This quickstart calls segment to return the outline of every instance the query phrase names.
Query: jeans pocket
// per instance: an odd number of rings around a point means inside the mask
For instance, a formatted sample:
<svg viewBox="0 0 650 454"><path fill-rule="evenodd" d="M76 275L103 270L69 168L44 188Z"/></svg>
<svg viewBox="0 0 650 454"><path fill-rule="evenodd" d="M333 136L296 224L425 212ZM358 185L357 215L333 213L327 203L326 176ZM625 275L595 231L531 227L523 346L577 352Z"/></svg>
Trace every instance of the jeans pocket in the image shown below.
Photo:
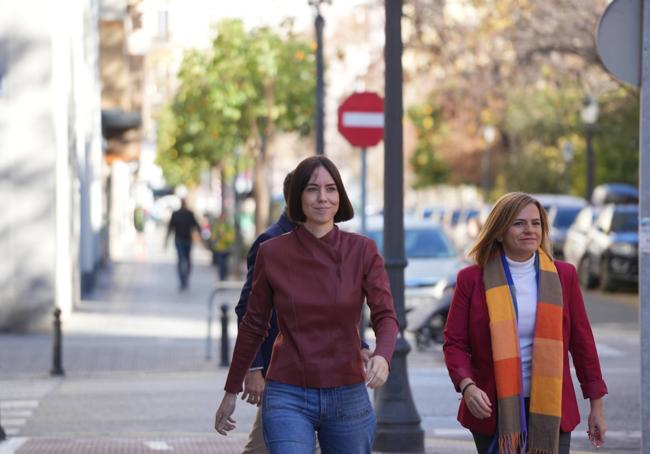
<svg viewBox="0 0 650 454"><path fill-rule="evenodd" d="M268 380L265 386L263 397L263 411L284 410L288 410L301 411L305 406L305 389L301 387Z"/></svg>
<svg viewBox="0 0 650 454"><path fill-rule="evenodd" d="M359 384L348 386L343 386L337 389L337 419L346 421L362 419L367 417L374 411L369 399L368 392L364 383Z"/></svg>

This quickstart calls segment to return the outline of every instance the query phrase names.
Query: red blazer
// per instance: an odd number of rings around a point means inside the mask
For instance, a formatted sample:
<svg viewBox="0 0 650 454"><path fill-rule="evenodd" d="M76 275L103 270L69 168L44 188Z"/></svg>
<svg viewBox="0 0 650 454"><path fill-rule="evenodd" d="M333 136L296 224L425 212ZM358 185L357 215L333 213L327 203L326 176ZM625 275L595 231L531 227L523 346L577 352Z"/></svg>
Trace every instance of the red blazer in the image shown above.
<svg viewBox="0 0 650 454"><path fill-rule="evenodd" d="M458 392L460 380L469 377L488 395L493 407L491 417L482 420L473 417L462 398L458 413L458 420L462 426L480 434L491 435L496 432L496 388L489 327L489 319L482 276L482 270L477 264L465 268L458 273L456 288L444 332L445 342L443 348L446 365L452 381ZM574 365L584 398L599 398L607 394L607 388L603 379L594 340L574 267L566 262L555 261L562 287L563 303L563 329L564 359L562 397L561 431L570 432L576 427L580 420L578 408L570 371L568 352L571 352Z"/></svg>

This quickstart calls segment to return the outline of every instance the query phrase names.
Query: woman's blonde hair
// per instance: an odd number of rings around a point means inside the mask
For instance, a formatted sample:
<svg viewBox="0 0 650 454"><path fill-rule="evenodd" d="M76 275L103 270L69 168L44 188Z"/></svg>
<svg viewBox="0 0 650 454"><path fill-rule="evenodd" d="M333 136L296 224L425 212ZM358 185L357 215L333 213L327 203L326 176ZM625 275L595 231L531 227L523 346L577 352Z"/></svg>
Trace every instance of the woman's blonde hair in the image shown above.
<svg viewBox="0 0 650 454"><path fill-rule="evenodd" d="M535 204L539 210L542 230L541 247L548 256L552 258L547 215L540 202L528 194L519 192L512 192L504 195L497 200L481 229L474 245L468 254L479 266L484 267L489 260L499 253L501 246L500 241L511 226L519 213L523 208L530 204Z"/></svg>

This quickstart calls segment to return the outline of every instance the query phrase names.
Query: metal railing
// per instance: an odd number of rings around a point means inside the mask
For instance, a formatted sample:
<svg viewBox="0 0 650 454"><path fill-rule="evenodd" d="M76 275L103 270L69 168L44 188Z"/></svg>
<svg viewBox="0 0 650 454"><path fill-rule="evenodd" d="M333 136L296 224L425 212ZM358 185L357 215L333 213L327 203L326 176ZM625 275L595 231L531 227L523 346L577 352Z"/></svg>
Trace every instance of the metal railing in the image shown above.
<svg viewBox="0 0 650 454"><path fill-rule="evenodd" d="M244 281L218 281L211 292L208 300L207 317L206 352L206 360L212 360L212 324L214 313L214 305L217 300L217 297L225 291L240 291L244 284ZM230 306L227 301L222 301L221 309L222 313L221 318L221 366L229 366L229 348L228 325L229 321L228 310ZM238 293L235 298L239 297Z"/></svg>

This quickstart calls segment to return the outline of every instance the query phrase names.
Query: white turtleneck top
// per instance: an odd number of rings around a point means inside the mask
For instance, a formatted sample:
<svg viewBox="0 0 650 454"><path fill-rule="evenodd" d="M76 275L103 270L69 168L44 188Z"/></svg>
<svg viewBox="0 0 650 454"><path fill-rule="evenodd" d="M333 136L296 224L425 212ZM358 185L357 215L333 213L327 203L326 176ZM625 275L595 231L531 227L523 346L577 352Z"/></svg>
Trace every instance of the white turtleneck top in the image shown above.
<svg viewBox="0 0 650 454"><path fill-rule="evenodd" d="M530 397L532 363L533 343L536 316L537 294L537 287L535 267L535 254L531 258L523 262L518 262L506 257L510 270L514 285L518 309L518 329L522 367L524 396Z"/></svg>

